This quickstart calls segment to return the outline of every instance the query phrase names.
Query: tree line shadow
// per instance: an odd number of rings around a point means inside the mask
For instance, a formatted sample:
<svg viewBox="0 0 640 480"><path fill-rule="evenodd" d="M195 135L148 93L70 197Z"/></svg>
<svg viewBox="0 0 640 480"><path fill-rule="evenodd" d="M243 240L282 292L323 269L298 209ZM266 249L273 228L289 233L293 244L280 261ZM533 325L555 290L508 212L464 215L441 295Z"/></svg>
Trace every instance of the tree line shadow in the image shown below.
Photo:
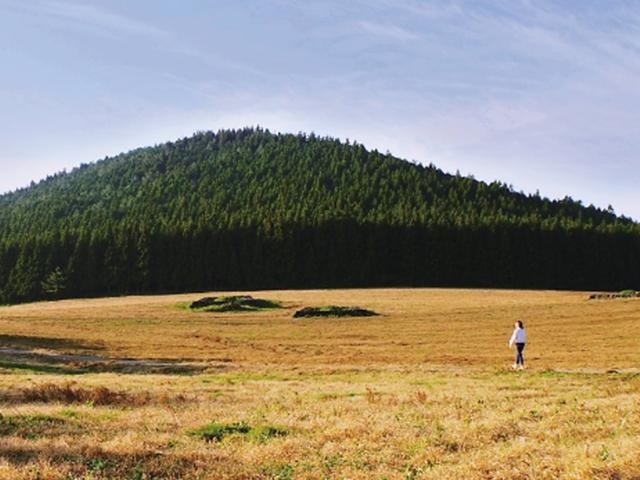
<svg viewBox="0 0 640 480"><path fill-rule="evenodd" d="M4 458L9 464L22 468L43 460L54 464L63 465L79 476L89 474L107 478L152 478L165 478L166 473L172 473L171 478L180 478L193 468L193 459L175 455L168 464L166 457L155 452L144 451L127 453L108 452L98 448L93 448L88 451L70 446L48 445L44 446L30 445L0 445L0 457Z"/></svg>
<svg viewBox="0 0 640 480"><path fill-rule="evenodd" d="M12 335L0 335L0 370L8 370L18 372L28 372L46 374L62 374L67 375L102 372L130 374L156 374L160 373L169 374L194 374L217 367L205 364L193 364L173 359L138 359L116 358L99 355L105 348L104 344L79 341L74 339L47 337ZM51 353L39 351L37 349L55 350ZM70 351L81 351L85 353L66 353Z"/></svg>
<svg viewBox="0 0 640 480"><path fill-rule="evenodd" d="M98 351L106 349L104 345L97 342L85 342L73 339L50 337L11 335L0 334L0 348L32 349L39 348L54 350L83 350Z"/></svg>

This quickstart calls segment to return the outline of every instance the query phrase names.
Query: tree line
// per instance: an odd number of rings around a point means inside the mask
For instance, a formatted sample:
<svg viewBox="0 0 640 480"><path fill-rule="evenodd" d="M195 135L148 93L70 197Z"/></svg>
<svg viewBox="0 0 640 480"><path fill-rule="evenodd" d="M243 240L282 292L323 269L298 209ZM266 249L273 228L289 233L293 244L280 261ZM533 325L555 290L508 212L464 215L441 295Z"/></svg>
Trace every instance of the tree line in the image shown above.
<svg viewBox="0 0 640 480"><path fill-rule="evenodd" d="M29 187L0 197L0 302L9 303L47 298L206 290L315 287L436 286L609 290L640 287L640 226L631 220L568 198L556 201L516 192L508 186L497 182L489 184L458 175L448 175L433 166L416 165L359 145L311 135L275 135L260 128L204 133L174 142L135 151L55 175Z"/></svg>

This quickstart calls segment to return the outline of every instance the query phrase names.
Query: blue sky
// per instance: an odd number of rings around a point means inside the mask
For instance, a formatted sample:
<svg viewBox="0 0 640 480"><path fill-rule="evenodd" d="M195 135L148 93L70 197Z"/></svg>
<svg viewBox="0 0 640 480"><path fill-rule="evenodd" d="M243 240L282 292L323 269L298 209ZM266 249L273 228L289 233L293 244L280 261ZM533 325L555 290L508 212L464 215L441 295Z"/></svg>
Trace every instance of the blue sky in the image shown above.
<svg viewBox="0 0 640 480"><path fill-rule="evenodd" d="M367 146L484 180L503 180L518 189L557 198L566 195L640 219L640 1L571 1L495 0L479 1L383 0L235 0L231 1L107 0L84 2L69 0L0 0L0 191L8 191L59 170L133 148L175 139L201 130L258 125L277 131L303 131L357 140Z"/></svg>

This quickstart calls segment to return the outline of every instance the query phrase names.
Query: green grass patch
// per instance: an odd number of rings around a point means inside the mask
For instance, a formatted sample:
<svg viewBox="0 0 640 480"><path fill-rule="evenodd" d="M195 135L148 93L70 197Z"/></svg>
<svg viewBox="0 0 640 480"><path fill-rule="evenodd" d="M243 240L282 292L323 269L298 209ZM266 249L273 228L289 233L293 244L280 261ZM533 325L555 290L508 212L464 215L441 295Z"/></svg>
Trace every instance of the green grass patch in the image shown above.
<svg viewBox="0 0 640 480"><path fill-rule="evenodd" d="M260 443L265 442L273 438L287 436L288 430L280 427L269 425L262 425L253 427L244 423L221 423L213 422L198 429L189 432L189 435L197 437L209 442L219 442L229 436L241 436L253 441Z"/></svg>

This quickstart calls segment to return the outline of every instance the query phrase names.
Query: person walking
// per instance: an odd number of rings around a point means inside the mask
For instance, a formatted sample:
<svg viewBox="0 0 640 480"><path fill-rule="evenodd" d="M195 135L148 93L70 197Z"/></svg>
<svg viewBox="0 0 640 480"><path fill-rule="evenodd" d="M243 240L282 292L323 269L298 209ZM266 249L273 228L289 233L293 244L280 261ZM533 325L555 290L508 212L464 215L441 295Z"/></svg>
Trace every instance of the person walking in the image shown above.
<svg viewBox="0 0 640 480"><path fill-rule="evenodd" d="M509 344L509 348L513 348L514 343L516 348L516 357L515 362L511 368L524 370L524 364L523 351L525 346L526 340L526 336L523 323L522 321L516 321L514 325L514 330L510 339Z"/></svg>

